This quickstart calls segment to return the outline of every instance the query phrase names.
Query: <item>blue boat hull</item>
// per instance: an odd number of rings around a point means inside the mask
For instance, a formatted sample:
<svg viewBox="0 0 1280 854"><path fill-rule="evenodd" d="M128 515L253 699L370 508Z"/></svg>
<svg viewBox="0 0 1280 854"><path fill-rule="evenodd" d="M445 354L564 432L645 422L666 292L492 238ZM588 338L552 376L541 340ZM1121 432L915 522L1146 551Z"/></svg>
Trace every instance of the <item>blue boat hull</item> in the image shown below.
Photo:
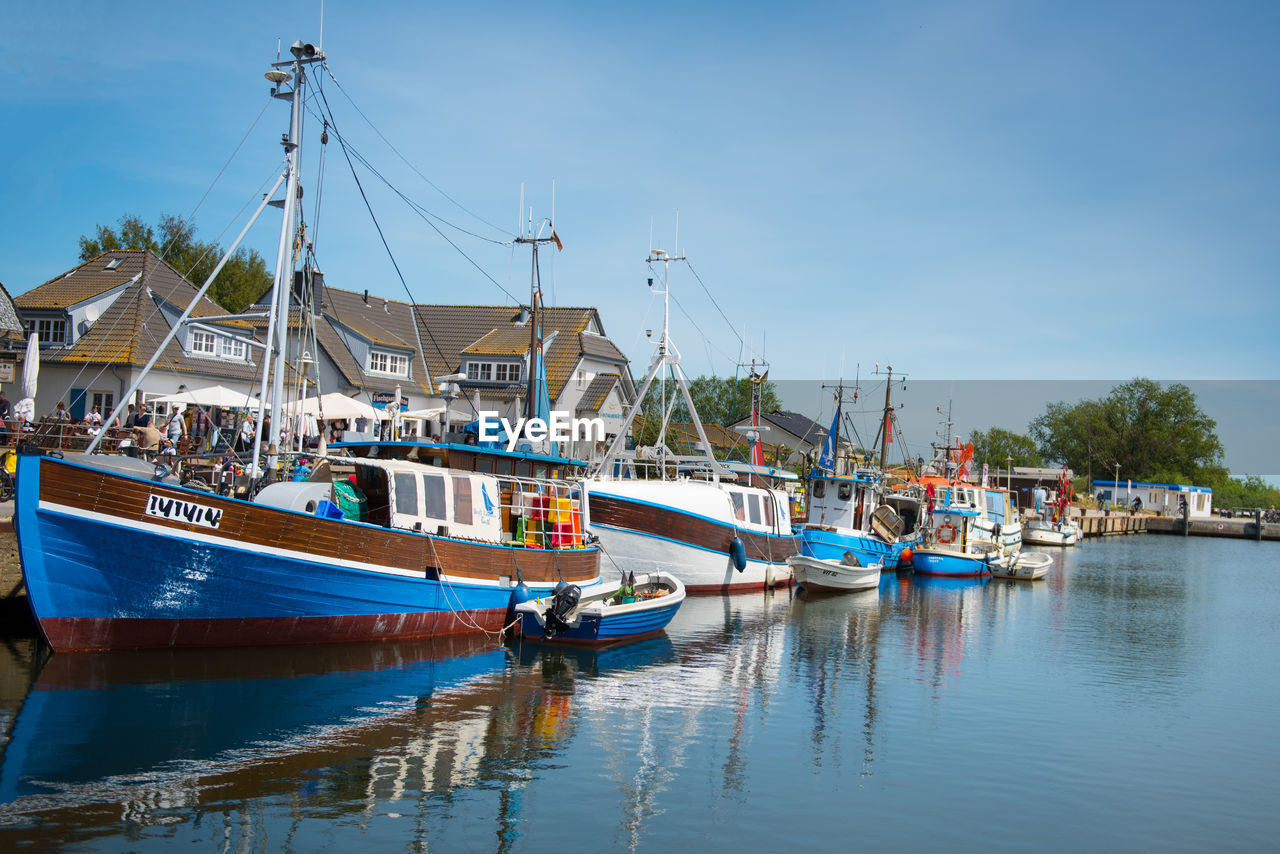
<svg viewBox="0 0 1280 854"><path fill-rule="evenodd" d="M543 624L535 613L521 612L521 629L525 637L562 643L595 644L605 644L646 637L663 631L678 611L681 601L676 601L668 605L664 604L629 613L604 617L584 616L578 625L559 633L549 639L543 639Z"/></svg>
<svg viewBox="0 0 1280 854"><path fill-rule="evenodd" d="M473 565L489 560L495 568L492 579L446 576L405 556L398 565L375 561L368 553L378 546L388 553L421 550L426 536L226 500L37 457L24 457L19 464L15 524L30 603L43 633L54 650L93 650L162 647L261 645L428 637L483 630L497 631L505 624L514 589L495 569L511 557L502 546L464 543ZM66 478L69 470L89 484L100 478L99 488L152 496L209 508L222 514L216 529L193 524L177 525L131 509L112 510L101 501L90 510L68 504L70 497L38 480L41 466L59 466L48 473ZM455 545L432 537L428 557Z"/></svg>
<svg viewBox="0 0 1280 854"><path fill-rule="evenodd" d="M991 571L984 557L938 550L916 549L912 561L915 573L919 575L945 577L974 577L987 574Z"/></svg>
<svg viewBox="0 0 1280 854"><path fill-rule="evenodd" d="M847 551L852 551L863 565L878 563L890 570L898 566L904 549L911 546L912 542L899 542L889 543L874 535L847 530L828 531L809 528L800 531L800 554L820 560L841 560Z"/></svg>

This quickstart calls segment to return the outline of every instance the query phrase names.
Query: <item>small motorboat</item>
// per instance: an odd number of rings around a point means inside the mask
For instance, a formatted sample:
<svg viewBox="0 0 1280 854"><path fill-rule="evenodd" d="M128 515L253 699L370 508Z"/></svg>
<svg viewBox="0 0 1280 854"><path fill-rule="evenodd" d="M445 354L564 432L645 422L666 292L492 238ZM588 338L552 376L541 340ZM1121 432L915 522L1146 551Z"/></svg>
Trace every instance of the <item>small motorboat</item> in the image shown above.
<svg viewBox="0 0 1280 854"><path fill-rule="evenodd" d="M990 569L993 577L1021 580L1032 580L1041 579L1045 577L1052 562L1052 556L1042 552L1029 552L1021 551L990 562Z"/></svg>
<svg viewBox="0 0 1280 854"><path fill-rule="evenodd" d="M1072 522L1056 522L1040 519L1030 521L1023 526L1022 535L1022 542L1038 545L1057 546L1072 546L1079 542L1081 535L1081 529Z"/></svg>
<svg viewBox="0 0 1280 854"><path fill-rule="evenodd" d="M561 582L552 595L523 602L514 607L523 637L528 639L566 643L600 645L647 637L661 632L673 618L686 596L685 585L677 578L664 570L637 575L633 571L614 584L606 584L584 597L578 585Z"/></svg>
<svg viewBox="0 0 1280 854"><path fill-rule="evenodd" d="M843 592L870 589L878 586L883 565L879 563L862 564L852 551L846 551L841 559L822 559L805 555L794 555L788 559L794 578L804 590L814 592Z"/></svg>

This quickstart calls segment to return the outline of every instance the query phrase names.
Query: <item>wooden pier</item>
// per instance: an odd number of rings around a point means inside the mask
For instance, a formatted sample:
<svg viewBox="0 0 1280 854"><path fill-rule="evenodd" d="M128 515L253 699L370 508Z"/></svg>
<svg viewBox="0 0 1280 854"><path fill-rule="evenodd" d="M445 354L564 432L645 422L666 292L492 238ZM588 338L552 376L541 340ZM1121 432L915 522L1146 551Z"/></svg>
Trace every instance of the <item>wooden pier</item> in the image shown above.
<svg viewBox="0 0 1280 854"><path fill-rule="evenodd" d="M1140 533L1218 537L1260 540L1280 540L1280 523L1261 523L1261 531L1255 519L1210 517L1190 519L1184 532L1184 520L1177 516L1158 516L1146 514L1133 514L1114 513L1110 514L1093 514L1075 517L1074 521L1079 524L1085 538Z"/></svg>

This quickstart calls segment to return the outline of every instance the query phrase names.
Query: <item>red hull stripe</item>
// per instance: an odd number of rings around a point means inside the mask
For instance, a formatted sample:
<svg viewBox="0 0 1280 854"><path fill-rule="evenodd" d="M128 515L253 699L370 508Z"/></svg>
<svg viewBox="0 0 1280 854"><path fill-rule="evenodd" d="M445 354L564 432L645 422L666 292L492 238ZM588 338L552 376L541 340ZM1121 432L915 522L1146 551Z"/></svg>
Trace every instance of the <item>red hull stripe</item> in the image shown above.
<svg viewBox="0 0 1280 854"><path fill-rule="evenodd" d="M409 639L459 634L476 631L476 626L488 631L499 631L504 624L506 613L502 609L463 611L321 617L221 619L191 620L103 618L57 618L41 620L40 627L51 648L59 652L178 647L253 646Z"/></svg>

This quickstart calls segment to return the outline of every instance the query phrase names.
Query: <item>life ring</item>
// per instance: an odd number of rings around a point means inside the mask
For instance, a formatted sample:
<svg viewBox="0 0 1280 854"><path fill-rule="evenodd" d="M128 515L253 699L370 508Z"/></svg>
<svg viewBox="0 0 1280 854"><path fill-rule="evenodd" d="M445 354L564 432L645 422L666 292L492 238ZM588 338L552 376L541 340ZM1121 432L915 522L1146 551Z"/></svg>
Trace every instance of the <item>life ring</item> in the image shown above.
<svg viewBox="0 0 1280 854"><path fill-rule="evenodd" d="M945 522L938 527L936 536L939 543L946 544L950 544L954 541L955 535L955 529L953 525L948 522Z"/></svg>

